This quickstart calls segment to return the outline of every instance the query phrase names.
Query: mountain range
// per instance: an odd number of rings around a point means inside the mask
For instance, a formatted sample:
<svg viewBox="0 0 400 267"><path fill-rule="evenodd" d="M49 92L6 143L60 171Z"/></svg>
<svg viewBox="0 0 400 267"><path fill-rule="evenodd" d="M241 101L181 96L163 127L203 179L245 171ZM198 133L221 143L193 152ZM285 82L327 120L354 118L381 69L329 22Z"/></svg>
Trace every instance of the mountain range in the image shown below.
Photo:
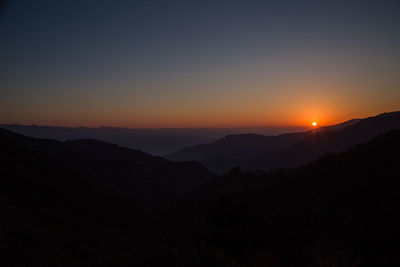
<svg viewBox="0 0 400 267"><path fill-rule="evenodd" d="M211 173L203 166L195 162L174 162L136 150L127 148L97 140L84 139L65 142L48 139L37 139L18 134L4 129L0 129L0 139L2 146L1 153L3 177L14 177L17 173L22 179L37 171L36 166L43 166L39 172L44 171L42 177L48 177L51 170L59 168L60 173L69 174L73 177L82 177L83 182L91 184L117 196L121 196L145 204L150 207L163 205L176 198L211 180L215 175Z"/></svg>
<svg viewBox="0 0 400 267"><path fill-rule="evenodd" d="M232 135L225 138L228 144L233 140L239 145L230 150L230 156L240 153L247 156L245 163L263 167L257 171L234 167L226 175L216 176L198 162L174 162L136 150L96 140L86 139L63 141L28 137L5 129L0 130L0 266L257 266L396 266L400 264L397 241L400 236L398 213L400 209L400 188L398 156L400 149L399 113L389 113L308 132L288 134L273 137L253 135ZM270 170L271 165L282 162L289 158L295 167ZM237 142L240 138L255 140L251 148L257 151L254 157L247 149L246 142ZM260 148L259 141L271 144ZM281 152L272 154L274 149L283 148ZM312 160L304 165L300 162Z"/></svg>
<svg viewBox="0 0 400 267"><path fill-rule="evenodd" d="M193 146L179 150L166 156L167 159L178 161L198 161L214 172L222 174L227 172L234 167L240 167L246 170L281 168L294 167L308 162L328 153L343 151L354 145L368 141L377 135L388 131L394 129L400 128L400 112L393 112L389 113L385 113L372 117L361 119L355 119L342 123L336 125L318 128L310 131L272 136L267 136L255 134L229 135L212 143Z"/></svg>
<svg viewBox="0 0 400 267"><path fill-rule="evenodd" d="M368 142L354 146L345 152L328 154L310 163L294 168L269 171L243 171L237 168L203 186L179 203L174 211L164 218L166 227L160 231L168 233L166 244L171 244L171 255L179 255L171 258L171 266L184 262L189 263L194 259L211 262L214 266L397 266L400 262L397 251L399 247L397 241L400 236L399 218L400 202L399 194L400 186L399 172L400 129L379 135Z"/></svg>
<svg viewBox="0 0 400 267"><path fill-rule="evenodd" d="M239 134L249 132L264 134L272 134L281 133L304 130L304 128L298 127L250 127L228 128L171 128L159 129L108 127L99 127L95 128L85 127L66 127L54 126L32 125L8 124L0 124L0 128L7 129L15 132L21 134L35 138L41 138L54 139L60 141L83 139L95 139L146 152L155 155L165 155L182 148L189 146L205 143L212 142L228 134Z"/></svg>

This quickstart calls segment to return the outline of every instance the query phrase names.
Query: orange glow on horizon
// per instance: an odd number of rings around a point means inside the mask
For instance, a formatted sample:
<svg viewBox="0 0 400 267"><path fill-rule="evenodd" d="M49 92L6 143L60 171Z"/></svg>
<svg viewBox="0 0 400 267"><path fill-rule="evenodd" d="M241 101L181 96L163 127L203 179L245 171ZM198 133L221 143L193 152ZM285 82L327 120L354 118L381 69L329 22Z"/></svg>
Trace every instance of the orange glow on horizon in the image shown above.
<svg viewBox="0 0 400 267"><path fill-rule="evenodd" d="M47 112L43 113L38 110L29 113L31 118L18 119L29 110L16 111L14 117L5 119L0 116L0 123L7 124L18 124L29 125L33 124L40 125L79 127L97 127L101 126L110 127L141 128L218 128L251 127L297 127L312 128L337 124L353 118L362 118L376 115L385 112L396 110L396 108L359 112L355 110L347 110L340 104L328 103L326 99L309 101L306 97L299 104L288 99L286 105L277 107L271 105L267 106L261 100L253 105L240 106L236 105L213 106L205 110L197 106L183 107L166 107L150 110L137 109L122 105L114 109L109 108L88 110L84 109L72 109L60 115L53 112ZM45 112L51 109L46 107Z"/></svg>

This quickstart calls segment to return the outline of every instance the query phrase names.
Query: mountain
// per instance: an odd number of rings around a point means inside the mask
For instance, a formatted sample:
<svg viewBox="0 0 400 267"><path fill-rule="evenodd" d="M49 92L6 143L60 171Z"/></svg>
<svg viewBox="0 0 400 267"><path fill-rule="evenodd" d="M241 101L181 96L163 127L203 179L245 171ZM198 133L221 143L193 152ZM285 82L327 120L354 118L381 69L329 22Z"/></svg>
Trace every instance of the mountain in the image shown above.
<svg viewBox="0 0 400 267"><path fill-rule="evenodd" d="M249 132L258 133L284 133L290 131L296 131L303 130L303 128L283 127L271 127L213 128L181 128L159 129L126 128L114 127L100 127L96 128L82 127L66 127L12 124L2 124L0 127L24 135L35 138L39 138L54 139L59 141L63 141L81 139L94 139L117 144L121 146L140 150L155 155L164 155L185 147L205 143L212 142L219 139L228 134L236 134Z"/></svg>
<svg viewBox="0 0 400 267"><path fill-rule="evenodd" d="M137 151L94 140L83 140L68 142L31 138L0 129L0 266L276 266L399 266L398 245L400 231L398 214L400 210L400 188L398 156L400 149L400 130L394 130L378 136L364 144L354 146L348 151L324 156L317 160L296 168L268 171L242 171L237 168L220 177L210 177L203 167L194 163L175 163ZM160 194L166 194L157 201L158 205L175 200L169 207L150 213L147 202ZM198 179L198 187L184 182L204 174L208 179ZM184 184L177 195L171 191L180 183ZM145 191L137 190L139 184Z"/></svg>
<svg viewBox="0 0 400 267"><path fill-rule="evenodd" d="M256 169L283 168L301 165L307 163L308 161L316 159L326 153L338 152L346 150L353 145L363 143L368 141L379 134L386 132L392 129L396 129L400 128L400 112L394 112L390 113L386 113L360 120L355 123L350 123L343 127L335 128L328 127L315 132L311 132L303 139L289 148L276 153L263 153L247 159L241 162L241 166L245 169Z"/></svg>
<svg viewBox="0 0 400 267"><path fill-rule="evenodd" d="M6 125L0 125L0 127L6 129L25 135L36 138L42 138L53 139L63 141L81 139L94 139L114 143L125 147L142 150L148 153L160 155L176 150L183 147L204 142L211 142L220 136L208 132L174 129L135 129L112 127L101 127L97 128L79 127L64 127L48 126L28 125L8 124Z"/></svg>
<svg viewBox="0 0 400 267"><path fill-rule="evenodd" d="M167 155L167 158L173 160L194 160L201 161L209 158L220 157L244 158L264 152L270 151L271 152L278 151L291 145L299 141L307 135L307 133L294 133L290 134L284 134L276 136L267 136L256 134L227 135L227 136L210 144L206 144L189 147Z"/></svg>
<svg viewBox="0 0 400 267"><path fill-rule="evenodd" d="M153 211L149 212L150 208L173 199L184 190L192 190L188 187L201 180L197 179L210 177L204 167L194 164L177 165L147 154L92 140L83 140L71 143L42 139L34 139L5 130L0 130L0 266L144 266L142 259L148 251L150 231L144 231ZM175 193L170 191L175 182L183 184ZM141 185L146 192L141 192L136 188ZM193 178L192 184L186 182ZM160 198L159 193L165 193ZM152 168L156 165L159 170Z"/></svg>
<svg viewBox="0 0 400 267"><path fill-rule="evenodd" d="M400 112L391 112L363 119L355 119L336 125L318 128L312 131L272 136L267 136L250 134L244 135L234 135L228 136L213 143L189 147L167 155L168 159L177 161L184 160L195 160L202 163L211 170L222 174L237 166L247 170L278 168L283 168L298 165L317 158L325 153L342 151L348 149L350 146L367 141L379 134L393 129L400 128Z"/></svg>
<svg viewBox="0 0 400 267"><path fill-rule="evenodd" d="M5 177L13 177L13 170L8 168L8 162L16 169L27 172L38 158L42 158L45 163L55 169L59 168L61 173L73 173L75 177L84 177L83 181L87 182L101 188L113 195L126 197L141 203L145 207L150 207L164 205L212 179L214 175L201 165L194 162L171 162L160 157L153 156L143 152L95 140L79 140L62 142L48 139L35 139L6 130L0 128L0 136L3 147L8 147L0 152L3 160L2 165ZM24 160L14 160L7 155L15 152L18 148L24 151Z"/></svg>
<svg viewBox="0 0 400 267"><path fill-rule="evenodd" d="M393 130L375 138L367 143L354 146L350 150L336 154L329 154L309 164L296 168L271 172L254 171L246 172L235 169L198 190L176 206L175 210L164 217L165 225L160 231L168 233L165 243L170 245L170 265L194 262L206 262L210 265L221 266L388 266L398 266L400 262L398 255L398 239L400 235L400 221L398 215L400 208L400 185L399 172L400 130Z"/></svg>

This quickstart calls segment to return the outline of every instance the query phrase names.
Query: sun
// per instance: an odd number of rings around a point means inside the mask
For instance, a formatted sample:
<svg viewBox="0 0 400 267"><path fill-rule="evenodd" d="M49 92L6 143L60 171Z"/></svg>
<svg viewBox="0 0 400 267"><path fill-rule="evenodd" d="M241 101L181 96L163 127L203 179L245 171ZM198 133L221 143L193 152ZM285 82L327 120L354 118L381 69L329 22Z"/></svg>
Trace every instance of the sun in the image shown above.
<svg viewBox="0 0 400 267"><path fill-rule="evenodd" d="M314 127L317 126L317 122L313 121L315 122L312 122L312 126Z"/></svg>

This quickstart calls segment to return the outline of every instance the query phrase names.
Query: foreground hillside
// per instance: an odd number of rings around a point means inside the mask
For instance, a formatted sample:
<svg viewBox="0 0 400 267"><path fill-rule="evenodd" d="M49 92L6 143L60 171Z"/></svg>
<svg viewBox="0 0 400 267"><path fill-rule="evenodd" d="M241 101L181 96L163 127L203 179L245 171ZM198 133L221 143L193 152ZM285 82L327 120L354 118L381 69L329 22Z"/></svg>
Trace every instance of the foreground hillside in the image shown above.
<svg viewBox="0 0 400 267"><path fill-rule="evenodd" d="M146 225L157 209L168 207L169 203L214 178L204 167L196 163L176 163L138 151L94 140L82 140L63 142L45 139L34 139L5 130L0 130L0 266L123 266L137 264L152 251L148 247L153 245L148 238L150 231ZM144 252L136 252L145 248Z"/></svg>
<svg viewBox="0 0 400 267"><path fill-rule="evenodd" d="M271 266L398 266L400 262L398 255L400 231L398 214L400 210L400 168L399 161L400 141L400 131L396 130L377 137L367 144L356 146L344 153L328 155L316 161L299 168L268 173L257 172L243 172L237 169L204 187L191 196L191 200L181 204L170 215L168 237L166 243L174 244L179 263L183 265L194 260L213 262L217 265ZM176 262L177 257L171 257L171 261Z"/></svg>
<svg viewBox="0 0 400 267"><path fill-rule="evenodd" d="M400 232L398 214L400 210L400 169L398 154L400 150L400 129L377 137L365 144L355 146L346 152L327 155L320 159L298 168L268 172L244 172L238 169L209 182L175 203L173 207L155 214L149 214L145 198L136 199L122 192L130 186L114 186L107 177L119 177L126 166L155 166L162 171L165 162L151 156L144 157L140 152L127 150L108 144L85 140L69 143L33 139L3 131L0 140L1 149L0 167L0 266L400 266L398 254ZM113 161L113 171L105 172L103 166ZM164 181L152 180L158 183L164 188ZM100 182L95 182L97 177L101 177ZM92 168L99 168L97 173Z"/></svg>

